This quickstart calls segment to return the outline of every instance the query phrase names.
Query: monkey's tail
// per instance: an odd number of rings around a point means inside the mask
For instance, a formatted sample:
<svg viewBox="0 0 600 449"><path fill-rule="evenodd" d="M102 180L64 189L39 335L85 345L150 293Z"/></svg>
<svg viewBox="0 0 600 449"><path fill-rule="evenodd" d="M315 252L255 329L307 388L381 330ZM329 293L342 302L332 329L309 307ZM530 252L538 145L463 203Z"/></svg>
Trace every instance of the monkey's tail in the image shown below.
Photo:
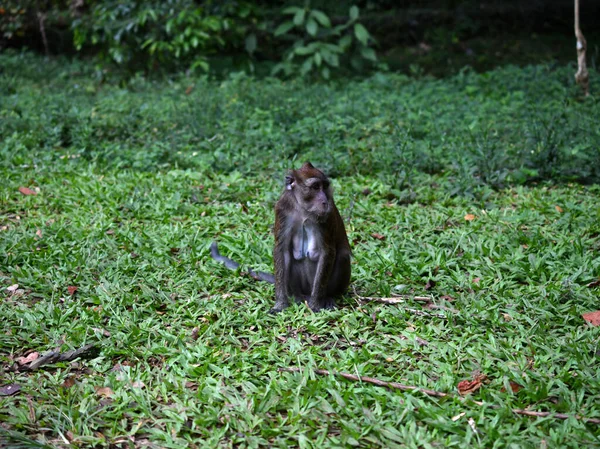
<svg viewBox="0 0 600 449"><path fill-rule="evenodd" d="M240 264L224 256L219 253L218 246L217 242L212 242L210 249L212 258L219 262L224 264L228 269L232 270L236 270L239 268ZM274 284L275 282L273 274L265 272L259 271L255 271L249 268L248 273L251 277L257 280L264 281L269 283Z"/></svg>

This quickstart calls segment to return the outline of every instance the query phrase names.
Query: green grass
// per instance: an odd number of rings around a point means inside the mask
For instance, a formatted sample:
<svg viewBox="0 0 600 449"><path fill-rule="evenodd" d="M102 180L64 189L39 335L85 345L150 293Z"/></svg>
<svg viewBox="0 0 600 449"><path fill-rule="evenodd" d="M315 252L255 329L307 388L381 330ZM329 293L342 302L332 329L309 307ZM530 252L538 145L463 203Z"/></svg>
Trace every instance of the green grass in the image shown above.
<svg viewBox="0 0 600 449"><path fill-rule="evenodd" d="M585 286L600 276L600 211L594 161L598 154L597 100L577 100L570 69L508 68L482 75L468 73L446 80L415 80L391 75L329 86L238 77L224 82L201 80L147 81L139 78L126 87L95 82L94 72L83 63L49 63L42 72L35 57L2 57L0 128L0 318L1 385L20 383L21 393L0 398L0 445L33 447L36 440L53 447L115 447L125 441L132 447L277 447L588 447L600 444L600 426L575 419L531 418L512 414L511 408L524 408L600 418L599 328L587 326L580 314L599 309L598 289ZM299 304L274 317L266 313L273 304L273 287L229 271L209 258L210 241L218 239L222 252L258 269L271 270L273 206L281 189L285 169L309 158L332 173L336 199L353 246L353 286L364 296L388 296L393 292L433 296L435 304L457 309L444 317L416 315L408 310L424 308L412 299L401 305L359 304L351 295L342 300L339 309L316 314ZM347 372L452 393L478 370L489 380L472 398L490 405L483 407L453 398L431 398L417 392L405 393L311 373L316 368ZM29 374L8 369L28 351L68 350L98 341L99 357L47 366ZM277 372L290 365L307 368L303 374ZM40 188L37 195L24 196L17 190L21 187ZM96 390L107 386L115 393L108 399ZM523 387L514 394L508 385L512 380ZM598 76L592 73L592 92L598 91ZM16 295L5 288L19 283ZM71 297L68 286L79 287Z"/></svg>

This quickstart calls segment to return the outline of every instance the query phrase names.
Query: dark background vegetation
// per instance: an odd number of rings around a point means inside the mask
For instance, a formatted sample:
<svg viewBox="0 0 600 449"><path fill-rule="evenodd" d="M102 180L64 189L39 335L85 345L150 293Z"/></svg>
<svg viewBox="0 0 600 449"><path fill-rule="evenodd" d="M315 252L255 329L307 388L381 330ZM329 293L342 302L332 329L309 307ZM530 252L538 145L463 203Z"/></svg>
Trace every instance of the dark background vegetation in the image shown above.
<svg viewBox="0 0 600 449"><path fill-rule="evenodd" d="M330 68L339 73L359 73L384 66L407 73L442 75L455 72L466 65L482 71L506 63L524 64L551 61L567 62L574 59L573 1L567 0L492 0L486 1L460 0L399 1L381 0L329 2L325 1L232 1L152 0L148 1L82 0L7 0L0 9L0 46L4 48L28 48L54 55L72 55L97 56L131 72L161 73L190 68L221 75L233 69L268 74L275 64L285 61L294 45L301 40L336 43L330 29L349 23L351 6L357 7L360 12L357 20L371 35L364 45L376 51L377 59L354 54L362 42L351 42L341 55L341 64ZM594 68L598 59L597 19L600 15L600 1L585 1L582 5L582 27L590 43L589 60ZM330 25L317 19L318 28L313 36L305 30L309 18L284 34L276 35L277 27L294 16L287 11L291 7L322 11ZM319 71L313 66L312 75Z"/></svg>

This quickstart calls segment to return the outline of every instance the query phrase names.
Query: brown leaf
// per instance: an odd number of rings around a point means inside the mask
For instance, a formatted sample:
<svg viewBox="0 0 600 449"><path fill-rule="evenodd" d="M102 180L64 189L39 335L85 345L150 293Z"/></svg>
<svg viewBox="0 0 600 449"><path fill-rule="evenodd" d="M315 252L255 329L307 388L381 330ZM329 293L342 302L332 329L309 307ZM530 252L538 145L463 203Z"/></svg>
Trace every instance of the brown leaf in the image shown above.
<svg viewBox="0 0 600 449"><path fill-rule="evenodd" d="M95 388L97 395L105 397L112 397L114 394L113 390L109 387L97 387Z"/></svg>
<svg viewBox="0 0 600 449"><path fill-rule="evenodd" d="M69 294L72 296L77 292L78 288L77 286L68 286L67 289Z"/></svg>
<svg viewBox="0 0 600 449"><path fill-rule="evenodd" d="M75 377L69 377L62 383L61 387L65 388L66 389L71 388L76 382Z"/></svg>
<svg viewBox="0 0 600 449"><path fill-rule="evenodd" d="M193 340L197 340L199 336L199 329L198 327L194 327L191 333L191 337Z"/></svg>
<svg viewBox="0 0 600 449"><path fill-rule="evenodd" d="M373 192L368 188L365 188L362 192L363 195L366 196L367 196Z"/></svg>
<svg viewBox="0 0 600 449"><path fill-rule="evenodd" d="M475 278L471 281L476 284L478 284L480 282L480 278L478 277Z"/></svg>
<svg viewBox="0 0 600 449"><path fill-rule="evenodd" d="M376 239L381 240L385 240L386 237L384 235L377 233L373 233L370 235Z"/></svg>
<svg viewBox="0 0 600 449"><path fill-rule="evenodd" d="M511 390L515 393L519 392L524 387L519 384L513 381L511 381L509 382Z"/></svg>
<svg viewBox="0 0 600 449"><path fill-rule="evenodd" d="M110 229L106 231L106 235L112 235L116 232L112 229Z"/></svg>
<svg viewBox="0 0 600 449"><path fill-rule="evenodd" d="M447 301L450 302L455 301L456 300L452 297L448 295L444 295L439 298Z"/></svg>
<svg viewBox="0 0 600 449"><path fill-rule="evenodd" d="M16 359L16 362L20 365L25 365L30 363L39 358L39 353L37 352L31 352L31 353L24 357L20 357Z"/></svg>
<svg viewBox="0 0 600 449"><path fill-rule="evenodd" d="M562 213L563 211L563 210L560 206L556 205L555 208L558 213Z"/></svg>
<svg viewBox="0 0 600 449"><path fill-rule="evenodd" d="M466 214L464 217L465 220L467 221L471 221L475 219L476 218L475 215L471 214Z"/></svg>
<svg viewBox="0 0 600 449"><path fill-rule="evenodd" d="M587 288L595 288L600 286L600 278L599 278L587 284L586 285Z"/></svg>
<svg viewBox="0 0 600 449"><path fill-rule="evenodd" d="M458 383L457 387L460 395L466 395L472 393L476 391L481 387L483 383L487 378L487 376L483 374L479 374L472 380L464 380Z"/></svg>
<svg viewBox="0 0 600 449"><path fill-rule="evenodd" d="M600 311L593 311L595 312L590 312L582 314L583 319L587 322L593 326L599 326L600 324Z"/></svg>
<svg viewBox="0 0 600 449"><path fill-rule="evenodd" d="M194 85L191 85L186 88L185 93L186 95L190 95L194 88Z"/></svg>
<svg viewBox="0 0 600 449"><path fill-rule="evenodd" d="M6 290L12 293L13 293L18 289L19 285L20 284L14 284L6 288Z"/></svg>
<svg viewBox="0 0 600 449"><path fill-rule="evenodd" d="M17 393L21 390L21 386L17 384L10 384L8 385L0 386L0 396L9 396L13 395Z"/></svg>
<svg viewBox="0 0 600 449"><path fill-rule="evenodd" d="M37 192L33 190L26 187L19 187L19 192L24 195L37 195Z"/></svg>
<svg viewBox="0 0 600 449"><path fill-rule="evenodd" d="M141 381L141 380L137 380L132 383L132 387L137 388L143 389L145 386L144 382Z"/></svg>
<svg viewBox="0 0 600 449"><path fill-rule="evenodd" d="M426 284L424 288L426 291L430 290L435 287L436 283L436 281L432 279L429 279Z"/></svg>
<svg viewBox="0 0 600 449"><path fill-rule="evenodd" d="M42 231L39 229L37 229L36 234L39 238L42 238Z"/></svg>

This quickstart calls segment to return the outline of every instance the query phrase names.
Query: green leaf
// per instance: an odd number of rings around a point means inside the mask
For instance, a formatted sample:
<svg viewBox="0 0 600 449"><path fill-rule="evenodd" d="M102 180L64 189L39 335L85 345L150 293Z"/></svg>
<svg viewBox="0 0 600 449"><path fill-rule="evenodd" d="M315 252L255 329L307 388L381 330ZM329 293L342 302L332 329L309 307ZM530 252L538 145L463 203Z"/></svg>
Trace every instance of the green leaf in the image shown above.
<svg viewBox="0 0 600 449"><path fill-rule="evenodd" d="M301 46L297 47L294 51L297 55L303 56L311 54L315 52L316 48L313 44L308 46Z"/></svg>
<svg viewBox="0 0 600 449"><path fill-rule="evenodd" d="M363 47L362 49L361 47L361 55L366 59L372 61L377 61L377 59L375 51L371 48L367 47Z"/></svg>
<svg viewBox="0 0 600 449"><path fill-rule="evenodd" d="M274 33L274 36L279 36L287 33L294 27L294 23L290 21L286 21L288 22L284 22L278 26Z"/></svg>
<svg viewBox="0 0 600 449"><path fill-rule="evenodd" d="M293 21L296 26L300 26L304 23L306 12L304 9L299 9L294 16Z"/></svg>
<svg viewBox="0 0 600 449"><path fill-rule="evenodd" d="M351 45L352 41L352 35L348 34L344 36L339 40L339 47L340 47L345 50L347 48Z"/></svg>
<svg viewBox="0 0 600 449"><path fill-rule="evenodd" d="M354 5L349 9L350 19L353 21L357 20L359 16L359 8L355 5Z"/></svg>
<svg viewBox="0 0 600 449"><path fill-rule="evenodd" d="M315 36L317 33L318 29L318 25L316 21L311 18L307 21L306 28L307 32L312 36Z"/></svg>
<svg viewBox="0 0 600 449"><path fill-rule="evenodd" d="M355 35L360 42L364 44L362 45L367 45L369 37L370 37L369 33L365 27L362 24L358 23L354 25L354 29Z"/></svg>
<svg viewBox="0 0 600 449"><path fill-rule="evenodd" d="M247 52L251 55L254 53L257 47L257 38L255 33L253 33L246 37L245 42L245 48Z"/></svg>
<svg viewBox="0 0 600 449"><path fill-rule="evenodd" d="M303 8L301 8L296 6L286 7L282 12L282 14L294 15L299 11Z"/></svg>
<svg viewBox="0 0 600 449"><path fill-rule="evenodd" d="M192 63L191 69L194 70L197 68L199 68L206 72L210 71L209 70L209 65L207 61L204 58L196 60L193 64Z"/></svg>
<svg viewBox="0 0 600 449"><path fill-rule="evenodd" d="M314 55L314 59L317 66L318 67L320 67L322 63L322 56L320 52L316 52Z"/></svg>
<svg viewBox="0 0 600 449"><path fill-rule="evenodd" d="M314 10L311 12L311 16L315 18L323 27L330 28L331 26L331 22L329 18L326 14L319 10Z"/></svg>
<svg viewBox="0 0 600 449"><path fill-rule="evenodd" d="M324 66L321 72L321 73L324 79L329 79L330 77L330 72L329 68L325 67Z"/></svg>
<svg viewBox="0 0 600 449"><path fill-rule="evenodd" d="M301 75L304 76L309 73L312 68L313 63L313 59L308 57L302 65L301 70Z"/></svg>

